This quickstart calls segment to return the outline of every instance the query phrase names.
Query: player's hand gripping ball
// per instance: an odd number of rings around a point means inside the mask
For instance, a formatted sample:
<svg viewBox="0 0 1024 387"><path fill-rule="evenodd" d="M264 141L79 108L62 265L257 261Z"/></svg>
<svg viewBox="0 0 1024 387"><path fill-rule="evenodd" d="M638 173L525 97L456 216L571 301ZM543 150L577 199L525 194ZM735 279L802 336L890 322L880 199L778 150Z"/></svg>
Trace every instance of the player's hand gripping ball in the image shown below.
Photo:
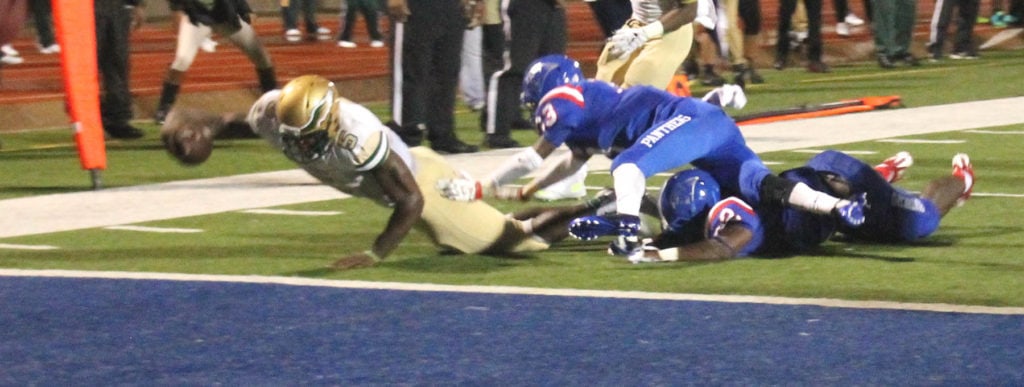
<svg viewBox="0 0 1024 387"><path fill-rule="evenodd" d="M168 117L167 123L161 131L161 137L167 152L185 166L196 166L206 161L212 153L213 145L214 130L206 120L188 120L180 117Z"/></svg>

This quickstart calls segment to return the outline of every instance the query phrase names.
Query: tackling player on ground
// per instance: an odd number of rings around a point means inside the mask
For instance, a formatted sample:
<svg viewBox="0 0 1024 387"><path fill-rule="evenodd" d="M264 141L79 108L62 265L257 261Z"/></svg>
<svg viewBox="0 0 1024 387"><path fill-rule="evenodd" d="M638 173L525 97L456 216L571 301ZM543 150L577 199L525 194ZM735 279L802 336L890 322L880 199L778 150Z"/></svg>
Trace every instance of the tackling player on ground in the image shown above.
<svg viewBox="0 0 1024 387"><path fill-rule="evenodd" d="M347 194L368 199L393 209L387 225L368 250L343 257L332 265L336 270L370 266L389 255L414 226L421 228L439 247L464 253L519 253L546 249L550 243L568 237L567 221L585 214L600 204L597 200L568 207L527 210L507 216L483 202L461 203L444 199L435 188L435 181L461 176L440 155L425 147L408 148L393 130L386 126L369 110L338 95L333 83L323 77L308 75L293 79L281 89L269 91L253 104L245 120L256 133L317 179ZM173 111L165 127L165 141L174 144L177 132L192 131L200 127L213 127L212 133L201 138L211 142L215 133L240 119L236 115L177 118L190 115ZM168 149L187 148L178 143Z"/></svg>
<svg viewBox="0 0 1024 387"><path fill-rule="evenodd" d="M715 104L692 98L674 96L662 90L646 86L621 89L602 81L570 82L580 76L574 61L565 59L552 61L547 56L535 64L524 80L523 102L535 108L534 119L542 135L533 145L514 156L482 182L461 178L438 182L445 196L455 200L476 200L486 195L502 198L529 199L536 191L577 171L594 155L601 153L610 158L618 214L604 219L616 226L617 241L613 243L626 254L640 247L638 236L640 203L645 192L646 177L690 164L708 172L726 189L751 204L776 203L819 214L834 216L853 228L863 222L864 196L860 195L853 200L837 198L803 184L774 176L759 158L746 144L741 132L719 104L737 103L741 95L714 94L711 99L720 102ZM506 185L534 170L563 143L571 150L571 156L521 188L511 189Z"/></svg>
<svg viewBox="0 0 1024 387"><path fill-rule="evenodd" d="M902 152L873 167L840 152L827 151L812 158L805 166L783 172L781 176L791 180L808 182L812 187L840 192L867 192L871 206L867 209L865 225L855 229L844 228L829 217L804 213L769 204L756 209L736 197L721 198L722 194L717 182L707 173L698 169L691 169L678 172L665 182L659 199L659 209L664 232L646 243L642 251L638 251L628 257L631 262L715 261L750 255L775 256L796 254L817 246L839 230L852 239L878 243L910 242L931 235L937 228L942 217L969 198L973 189L974 173L967 154L954 155L952 175L930 181L922 193L917 195L893 186L914 161L908 153ZM592 239L601 233L602 222L583 216L570 224L571 235L581 239Z"/></svg>

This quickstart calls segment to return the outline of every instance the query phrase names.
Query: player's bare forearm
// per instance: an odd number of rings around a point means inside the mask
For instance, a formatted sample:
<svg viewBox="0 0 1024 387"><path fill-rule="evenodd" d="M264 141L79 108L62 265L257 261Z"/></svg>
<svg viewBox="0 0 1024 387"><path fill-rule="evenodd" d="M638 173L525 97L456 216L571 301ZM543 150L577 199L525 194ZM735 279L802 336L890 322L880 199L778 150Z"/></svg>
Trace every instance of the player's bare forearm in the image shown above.
<svg viewBox="0 0 1024 387"><path fill-rule="evenodd" d="M589 159L590 155L586 151L573 149L571 154L561 161L542 173L523 186L521 195L525 198L530 198L534 194L541 189L570 176L582 167Z"/></svg>
<svg viewBox="0 0 1024 387"><path fill-rule="evenodd" d="M733 223L720 231L716 237L702 240L698 242L673 247L669 246L662 247L658 250L649 250L644 253L655 260L688 262L701 261L721 261L736 257L738 252L753 240L753 232L747 228ZM655 242L656 246L660 242Z"/></svg>
<svg viewBox="0 0 1024 387"><path fill-rule="evenodd" d="M385 193L394 203L394 209L383 232L377 237L371 251L380 258L384 258L396 248L420 218L424 204L424 200L420 190L411 172L395 153L391 153L383 163L372 171Z"/></svg>
<svg viewBox="0 0 1024 387"><path fill-rule="evenodd" d="M662 24L665 32L675 31L684 25L692 23L695 20L697 12L697 2L692 2L694 3L681 4L677 7L663 14L659 20Z"/></svg>

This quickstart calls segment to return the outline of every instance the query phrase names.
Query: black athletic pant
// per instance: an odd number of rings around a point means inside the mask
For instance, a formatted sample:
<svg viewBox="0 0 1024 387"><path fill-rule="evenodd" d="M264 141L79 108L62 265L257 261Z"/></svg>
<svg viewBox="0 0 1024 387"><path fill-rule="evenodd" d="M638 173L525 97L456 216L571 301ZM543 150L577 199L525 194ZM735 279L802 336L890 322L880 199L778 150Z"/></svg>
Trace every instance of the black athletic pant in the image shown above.
<svg viewBox="0 0 1024 387"><path fill-rule="evenodd" d="M533 60L545 55L565 53L567 42L565 9L559 6L552 0L508 0L507 12L504 18L509 25L510 36L506 37L506 61L502 70L492 76L490 80L486 113L488 117L485 127L486 133L502 136L508 136L511 130L512 121L521 116L520 101L523 77L526 68ZM496 86L496 96L493 90Z"/></svg>
<svg viewBox="0 0 1024 387"><path fill-rule="evenodd" d="M392 120L402 128L403 139L411 146L419 145L406 132L427 130L427 138L433 143L454 140L454 111L460 67L464 30L468 22L463 14L460 0L407 0L411 14L406 22L393 27L394 42L393 69Z"/></svg>
<svg viewBox="0 0 1024 387"><path fill-rule="evenodd" d="M980 5L980 0L937 0L933 22L930 27L932 54L941 54L945 43L945 39L953 14L953 8L956 7L956 31L953 43L952 52L957 53L977 54L973 41L973 31L979 11Z"/></svg>
<svg viewBox="0 0 1024 387"><path fill-rule="evenodd" d="M95 13L97 42L98 66L102 81L101 112L103 124L107 127L127 124L132 117L132 98L129 86L129 37L131 25L131 9L125 7L125 2L109 0L95 0Z"/></svg>
<svg viewBox="0 0 1024 387"><path fill-rule="evenodd" d="M822 0L804 0L807 15L808 29L808 35L805 43L807 46L807 59L814 62L821 61L822 51L821 26L822 20L821 10L822 8ZM797 4L797 0L782 0L779 7L776 49L776 60L781 60L784 64L787 59L790 47L789 34L792 23L791 19L796 9Z"/></svg>

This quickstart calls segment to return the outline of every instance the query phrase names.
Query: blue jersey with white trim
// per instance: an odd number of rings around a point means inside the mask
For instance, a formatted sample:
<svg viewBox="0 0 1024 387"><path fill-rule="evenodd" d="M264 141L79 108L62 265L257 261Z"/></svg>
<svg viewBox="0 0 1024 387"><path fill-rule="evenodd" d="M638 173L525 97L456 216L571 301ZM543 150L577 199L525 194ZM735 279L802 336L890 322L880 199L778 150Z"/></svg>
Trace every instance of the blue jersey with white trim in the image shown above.
<svg viewBox="0 0 1024 387"><path fill-rule="evenodd" d="M764 241L764 231L760 218L753 208L741 199L734 197L728 197L715 204L710 210L706 219L704 230L704 237L708 239L717 237L723 228L731 224L737 224L750 230L753 234L752 240L737 252L737 256L746 256L758 250Z"/></svg>
<svg viewBox="0 0 1024 387"><path fill-rule="evenodd" d="M766 238L758 253L765 255L790 255L814 248L826 241L837 230L837 223L834 217L830 215L817 214L776 203L763 203L755 208L762 217ZM831 187L819 176L817 171L808 167L799 167L782 172L779 176L791 181L804 183L810 188L821 192L832 193Z"/></svg>
<svg viewBox="0 0 1024 387"><path fill-rule="evenodd" d="M541 100L534 114L544 139L556 146L564 144L576 149L594 149L603 152L610 157L614 157L614 149L626 147L632 144L638 134L646 130L650 125L654 111L651 107L666 102L675 97L670 94L659 91L653 88L637 86L625 90L603 81L590 80L577 84L567 84L551 90Z"/></svg>
<svg viewBox="0 0 1024 387"><path fill-rule="evenodd" d="M692 164L710 173L728 192L736 192L748 203L760 202L759 188L761 181L771 172L747 145L735 122L718 106L693 98L681 98L650 86L638 86L622 89L601 81L587 81L582 83L566 85L553 89L542 98L534 115L546 141L556 146L565 144L572 148L599 151L613 159L612 168L624 163L633 163L647 176Z"/></svg>
<svg viewBox="0 0 1024 387"><path fill-rule="evenodd" d="M930 235L936 231L943 215L933 202L918 195L894 186L888 182L869 165L860 160L838 151L828 150L817 155L808 161L807 165L815 170L835 174L846 180L850 186L851 194L866 193L868 204L865 214L865 222L858 228L840 227L840 232L864 240L884 242L902 242L913 241Z"/></svg>

